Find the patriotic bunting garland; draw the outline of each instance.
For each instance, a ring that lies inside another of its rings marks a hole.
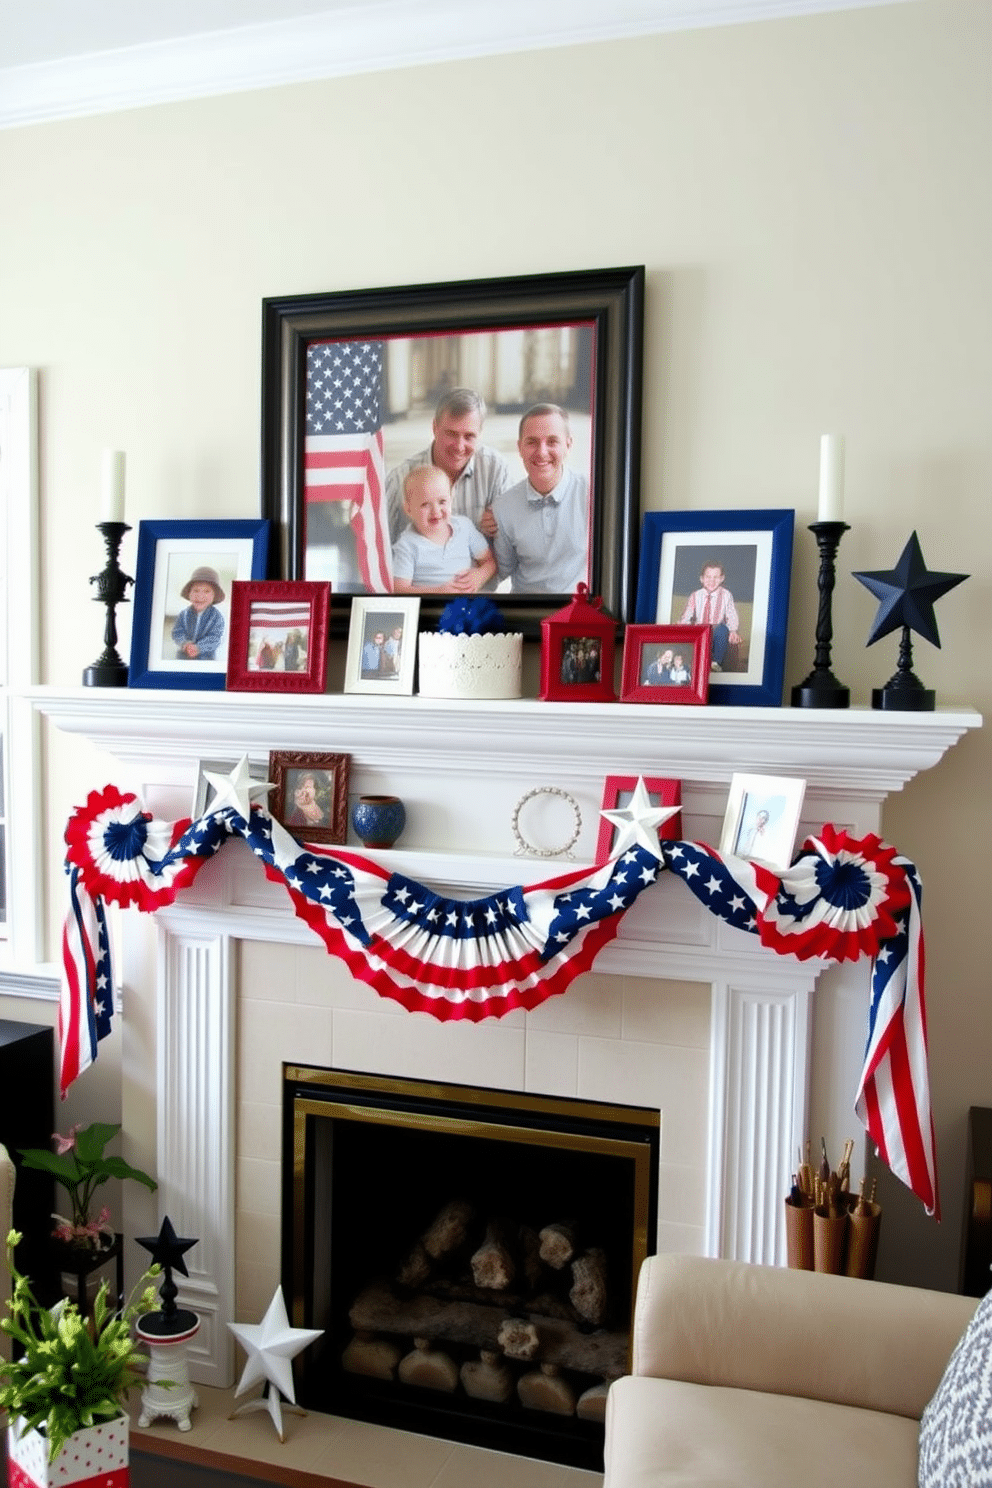
[[[617,933],[624,913],[665,868],[675,873],[710,911],[780,954],[836,960],[874,958],[866,1054],[855,1109],[889,1167],[935,1212],[937,1208],[936,1166],[928,1082],[919,881],[913,865],[872,834],[857,841],[826,825],[781,875],[751,860],[721,855],[704,843],[662,841],[651,851],[641,834],[610,862],[531,885],[511,887],[472,901],[447,898],[348,849],[307,844],[284,829],[254,797],[265,795],[242,763],[222,780],[211,808],[196,821],[158,822],[142,811],[137,799],[108,786],[75,812],[65,831],[71,902],[64,938],[64,977],[60,1018],[63,1093],[96,1056],[97,1040],[109,1031],[111,975],[103,901],[152,912],[173,902],[208,859],[234,834],[245,840],[273,881],[284,884],[295,912],[354,974],[384,996],[443,1021],[499,1017],[564,992]]]

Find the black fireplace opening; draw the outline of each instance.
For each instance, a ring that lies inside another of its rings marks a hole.
[[[324,1330],[298,1363],[298,1398],[307,1408],[601,1471],[605,1393],[611,1380],[628,1370],[634,1289],[640,1262],[655,1245],[660,1112],[638,1107],[286,1065],[284,1069],[282,1280],[294,1325]]]

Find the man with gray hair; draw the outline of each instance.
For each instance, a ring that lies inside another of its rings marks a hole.
[[[491,541],[497,526],[490,507],[494,497],[509,486],[511,477],[507,464],[497,452],[478,443],[487,411],[484,399],[471,388],[455,388],[444,395],[437,406],[432,424],[432,444],[390,471],[385,486],[391,538],[394,543],[409,523],[403,505],[405,480],[411,470],[421,466],[434,466],[442,470],[452,482],[452,513],[466,516]]]
[[[500,580],[509,577],[513,593],[573,594],[579,582],[589,582],[589,480],[566,465],[572,439],[567,412],[556,404],[542,403],[533,405],[520,419],[518,449],[528,476],[499,495],[495,503],[496,534],[493,546]]]

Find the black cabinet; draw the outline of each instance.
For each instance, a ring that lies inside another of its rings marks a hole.
[[[37,1285],[40,1292],[48,1293],[52,1282],[48,1251],[55,1205],[54,1180],[44,1173],[22,1168],[18,1148],[51,1148],[54,1128],[54,1037],[52,1027],[0,1019],[0,1140],[17,1167],[14,1198],[14,1226],[25,1236],[17,1255],[18,1265]]]

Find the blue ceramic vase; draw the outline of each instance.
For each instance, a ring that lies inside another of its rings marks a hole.
[[[406,821],[405,807],[401,799],[391,795],[366,795],[359,798],[352,811],[352,821],[356,834],[365,846],[371,848],[388,848],[394,844],[404,829]]]

